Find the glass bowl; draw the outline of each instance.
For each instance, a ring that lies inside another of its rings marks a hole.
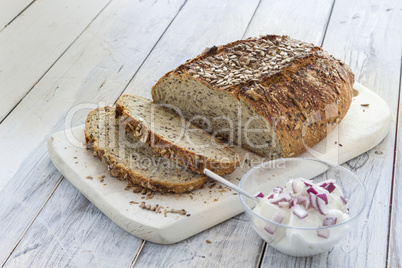
[[[252,194],[259,192],[267,194],[274,188],[278,186],[284,187],[288,180],[302,177],[302,178],[311,180],[314,184],[326,180],[333,179],[343,193],[343,197],[348,201],[346,205],[349,210],[349,219],[341,223],[329,226],[319,227],[322,223],[318,223],[316,228],[310,227],[294,227],[287,225],[280,224],[255,213],[252,209],[256,206],[256,202],[242,195],[239,195],[246,214],[254,229],[259,235],[264,240],[272,247],[286,254],[293,256],[311,256],[329,251],[335,244],[346,236],[356,224],[359,217],[366,206],[367,198],[366,190],[363,184],[355,174],[343,167],[319,160],[304,158],[288,158],[286,159],[278,159],[262,163],[248,171],[242,178],[239,184],[240,187]],[[271,234],[263,229],[268,225],[275,228],[275,232]],[[318,235],[318,232],[325,232],[329,234],[328,238],[324,238]]]

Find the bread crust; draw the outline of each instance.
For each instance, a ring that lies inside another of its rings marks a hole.
[[[233,151],[226,147],[223,148],[227,153],[234,156],[235,161],[224,161],[204,156],[188,150],[169,141],[162,135],[155,132],[143,122],[137,118],[132,117],[127,111],[121,101],[116,102],[116,116],[121,118],[120,123],[126,126],[126,130],[130,131],[144,143],[164,157],[181,165],[199,174],[204,174],[204,168],[208,169],[219,175],[225,175],[233,173],[236,168],[240,165],[240,157]],[[225,146],[222,142],[216,140],[217,145]],[[203,132],[208,136],[210,135],[203,130],[193,126]],[[165,111],[171,114],[171,111]],[[143,98],[148,101],[150,100]]]
[[[218,58],[229,53],[236,53],[235,46],[267,42],[278,45],[283,44],[290,46],[297,41],[286,36],[267,35],[263,37],[237,41],[222,46],[206,49],[203,53],[164,75],[152,88],[151,93],[153,97],[156,93],[155,88],[169,76],[173,76],[182,81],[186,79],[193,79],[205,85],[214,90],[227,92],[243,103],[247,105],[275,130],[283,150],[283,157],[297,156],[326,137],[345,116],[352,102],[354,77],[353,73],[347,65],[331,56],[319,47],[315,47],[311,44],[306,45],[306,53],[302,53],[291,60],[282,62],[283,66],[270,72],[263,72],[259,78],[249,78],[233,85],[223,86],[205,76],[194,73],[195,67],[199,66],[212,57]],[[244,148],[259,153],[245,144],[241,144]]]
[[[88,120],[86,120],[85,128],[84,132],[85,134],[86,148],[89,150],[93,150],[93,155],[101,160],[104,165],[107,166],[108,170],[112,176],[117,178],[121,180],[127,180],[130,186],[138,186],[146,188],[156,192],[167,193],[182,193],[194,190],[200,188],[204,184],[207,179],[207,176],[202,176],[197,180],[193,181],[189,183],[181,183],[159,182],[156,181],[151,178],[148,178],[143,176],[137,172],[124,165],[118,163],[118,162],[112,155],[108,153],[103,149],[98,146],[96,138],[91,135],[89,129]],[[92,111],[89,113],[88,118],[92,115],[90,114],[94,112],[101,109],[115,109],[111,107],[104,107]]]

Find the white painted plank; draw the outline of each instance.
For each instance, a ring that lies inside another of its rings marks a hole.
[[[22,167],[29,167],[29,170],[23,169],[14,176],[13,180],[13,184],[8,184],[0,193],[0,225],[0,266],[4,263],[26,228],[28,228],[30,224],[37,214],[43,204],[61,179],[61,175],[53,165],[51,161],[46,154],[46,146],[41,146],[34,152],[28,156]]]
[[[0,103],[0,121],[2,121],[13,108],[44,74],[68,47],[88,25],[99,12],[107,5],[110,0],[89,0],[85,1],[77,0],[73,0],[66,2],[62,0],[42,0],[34,3],[8,27],[0,32],[0,90],[1,94]]]
[[[172,245],[159,245],[148,242],[146,242],[138,259],[135,267],[206,267],[211,268],[220,267],[257,267],[258,263],[264,244],[263,242],[251,227],[244,213],[211,228],[182,242]]]
[[[178,11],[183,3],[182,0],[152,2],[148,1],[137,2],[126,0],[112,2],[70,48],[3,122],[0,126],[0,155],[1,163],[0,198],[2,206],[0,206],[0,255],[0,266],[7,257],[34,216],[51,193],[60,177],[47,155],[46,142],[48,136],[64,128],[66,115],[70,109],[85,107],[81,112],[74,115],[74,124],[82,124],[89,107],[108,104],[114,102]],[[73,195],[69,202],[76,202]],[[94,252],[94,259],[101,258]],[[38,256],[37,262],[44,261]],[[57,252],[61,257],[64,252]],[[98,247],[105,247],[100,243]]]
[[[141,241],[123,230],[114,224],[82,195],[66,180],[63,180],[57,190],[29,230],[4,267],[129,267],[133,257]]]
[[[137,262],[139,267],[151,267],[161,262],[164,266],[193,267],[254,267],[258,262],[262,248],[260,247],[262,240],[255,234],[245,216],[241,215],[222,224],[215,226],[211,229],[170,247],[146,242]],[[197,29],[211,28],[207,22],[216,23],[206,19],[203,25],[188,25],[184,23],[188,19],[185,13],[190,1],[182,11],[131,83],[125,93],[140,94],[150,97],[149,88],[166,72],[174,68],[188,59],[198,54],[207,46],[227,43],[241,38],[243,34],[239,26],[231,25],[237,20],[230,20],[229,10],[236,13],[239,3],[233,4],[232,8],[226,7],[225,15],[229,17],[226,22],[231,26],[224,26],[225,20],[221,19],[221,24],[210,32],[202,30],[198,33]],[[254,17],[261,24],[261,28],[266,30],[265,34],[274,33],[285,33],[292,28],[299,28],[300,35],[293,36],[300,39],[318,41],[322,39],[325,27],[332,5],[332,1],[277,1],[275,10],[271,10],[269,1],[266,3],[262,2]],[[314,15],[312,24],[316,25],[315,31],[305,31],[302,24],[290,24],[282,23],[286,14],[292,14],[293,18],[287,17],[288,20],[301,21],[304,16],[308,16],[312,11]],[[253,25],[253,20],[246,34],[248,36],[257,36],[262,33],[257,23]],[[279,22],[275,24],[263,24],[264,20],[270,18]],[[227,243],[205,243],[206,240],[224,241],[230,239]],[[235,224],[232,233],[228,235],[227,225]],[[197,21],[198,17],[191,13],[192,18]],[[314,7],[319,6],[322,10],[318,12]],[[198,10],[203,10],[202,6],[198,6]],[[241,250],[245,250],[248,254],[243,254]],[[218,14],[224,13],[217,9]],[[237,218],[242,218],[241,224]],[[218,16],[213,13],[211,17]],[[193,42],[197,38],[197,43]],[[244,11],[240,12],[244,15]]]
[[[349,163],[348,167],[355,171],[359,177],[363,179],[368,191],[369,200],[368,207],[355,231],[346,241],[344,245],[334,249],[328,257],[328,263],[335,267],[348,267],[358,265],[370,267],[384,267],[387,262],[387,255],[389,220],[389,207],[392,184],[395,136],[395,123],[398,100],[399,85],[402,51],[402,43],[401,34],[402,18],[401,13],[402,3],[390,0],[363,1],[352,1],[342,0],[335,3],[334,9],[324,42],[324,47],[332,52],[335,56],[345,60],[351,67],[355,73],[357,81],[377,92],[380,96],[386,100],[393,112],[393,124],[388,136],[383,143],[372,150]],[[344,254],[345,258],[339,258],[339,254]]]
[[[350,1],[336,0],[324,41],[323,47],[337,57],[346,61],[356,74],[356,80],[375,91],[388,103],[392,112],[392,117],[395,121],[398,93],[398,86],[401,52],[400,38],[395,42],[396,37],[395,28],[386,25],[399,25],[396,16],[389,16],[386,10],[393,5],[392,1],[373,1],[369,3],[365,1]],[[386,263],[387,240],[389,213],[389,203],[392,175],[393,151],[395,124],[393,123],[390,132],[384,141],[372,150],[348,162],[345,166],[357,174],[364,182],[368,190],[369,203],[357,227],[351,234],[336,245],[330,253],[303,259],[294,259],[278,255],[274,250],[267,248],[262,267],[270,267],[270,265],[294,266],[333,267],[384,267]],[[399,54],[391,56],[391,51]]]
[[[12,0],[0,0],[0,31],[8,24],[14,19],[27,7],[35,0],[20,0],[16,1]]]
[[[402,140],[401,136],[402,130],[402,111],[399,112],[398,128],[397,153],[396,157],[395,174],[393,184],[393,197],[391,200],[392,207],[391,216],[391,221],[389,239],[388,266],[389,267],[402,267],[402,199],[401,195],[402,191],[402,172],[401,163],[402,155],[401,150]],[[400,81],[402,81],[402,68],[401,71],[401,76]],[[402,90],[401,83],[399,89]],[[399,102],[399,106],[401,107],[401,102]]]
[[[333,2],[332,0],[318,1],[303,1],[303,3],[298,3],[298,1],[290,0],[278,0],[274,1],[262,0],[259,7],[245,34],[245,38],[268,34],[285,35],[308,42],[314,43],[316,45],[321,45],[329,18]]]

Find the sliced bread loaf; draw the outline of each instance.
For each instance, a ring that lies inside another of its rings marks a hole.
[[[198,173],[202,174],[205,167],[220,175],[229,174],[233,172],[240,162],[239,156],[227,146],[204,131],[196,127],[187,121],[168,110],[164,107],[142,97],[130,95],[125,95],[120,97],[116,105],[117,114],[133,133],[149,146],[163,156]]]
[[[152,88],[152,99],[157,103],[169,105],[182,113],[187,120],[213,134],[217,135],[265,157],[272,158],[297,156],[326,137],[346,115],[352,100],[354,76],[351,70],[347,65],[331,56],[319,47],[284,36],[267,35],[260,38],[251,38],[204,50],[202,54],[163,76]]]
[[[115,108],[109,107],[104,107],[91,111],[88,115],[85,126],[85,135],[87,148],[94,150],[94,155],[101,159],[103,163],[107,166],[112,176],[127,180],[132,185],[136,185],[160,192],[168,192],[181,193],[199,188],[203,185],[206,180],[205,176],[193,172],[167,159],[159,156],[160,154],[151,149],[130,132],[126,132],[115,117],[116,113]]]

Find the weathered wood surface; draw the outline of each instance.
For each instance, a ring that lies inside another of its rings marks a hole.
[[[64,179],[35,221],[7,262],[5,267],[24,267],[28,264],[32,267],[129,267],[141,241],[123,230],[114,224],[71,185],[68,181]]]
[[[393,173],[395,137],[395,124],[397,116],[400,80],[402,50],[401,27],[396,27],[402,25],[401,3],[396,5],[395,1],[373,1],[369,4],[365,1],[350,1],[342,0],[335,3],[334,9],[324,42],[323,46],[337,57],[345,60],[354,71],[357,81],[377,92],[388,104],[392,113],[393,122],[389,133],[385,140],[374,149],[349,162],[346,166],[353,171],[363,180],[368,192],[369,201],[360,221],[352,235],[344,240],[344,244],[335,248],[328,257],[328,261],[338,267],[352,267],[358,265],[370,267],[381,267],[386,266],[388,260],[387,256],[390,201]],[[338,256],[342,254],[346,254],[342,259]],[[348,40],[342,43],[338,40]]]
[[[74,118],[76,125],[82,124],[89,106],[104,105],[114,102],[171,21],[177,13],[184,1],[156,2],[117,1],[110,4],[68,50],[4,121],[0,126],[0,150],[1,162],[0,199],[2,204],[0,212],[0,265],[8,258],[13,249],[18,243],[25,230],[35,218],[41,207],[53,192],[61,175],[53,166],[47,154],[46,139],[51,134],[65,128],[65,115],[80,104],[86,104],[81,114],[77,113]],[[77,197],[65,198],[74,204]],[[110,220],[101,218],[109,224],[114,225]],[[149,17],[151,11],[157,17]],[[94,253],[102,254],[101,248]],[[57,212],[56,206],[53,212]]]
[[[0,123],[15,106],[30,90],[40,79],[60,56],[83,31],[88,25],[111,0],[90,0],[86,1],[74,0],[66,2],[61,0],[44,0],[33,3],[27,10],[0,33],[0,42],[1,46],[0,55],[0,89],[2,96],[0,99]]]
[[[247,1],[128,1],[24,1],[0,0],[0,161],[1,165],[0,192],[0,264],[9,267],[132,267],[232,267],[330,266],[335,267],[401,267],[401,199],[397,194],[402,191],[399,146],[395,140],[400,128],[396,128],[401,76],[401,53],[402,7],[400,1],[329,1],[259,0]],[[202,51],[205,47],[266,33],[285,34],[320,45],[349,64],[356,74],[356,80],[375,91],[387,101],[393,113],[393,125],[390,133],[379,146],[344,165],[363,178],[369,192],[369,204],[358,227],[329,253],[309,258],[294,258],[283,255],[265,245],[252,230],[244,214],[238,216],[182,242],[172,245],[158,245],[142,241],[124,232],[102,214],[60,175],[47,157],[45,141],[49,134],[62,130],[66,126],[82,124],[87,110],[98,105],[112,104],[123,91],[150,97],[150,87],[161,75]],[[73,121],[65,123],[65,116],[74,112]],[[394,147],[398,150],[394,159]]]
[[[2,7],[0,10],[0,31],[2,30],[24,11],[30,4],[34,2],[34,0],[24,0],[14,1],[4,0],[0,0],[0,6]]]

